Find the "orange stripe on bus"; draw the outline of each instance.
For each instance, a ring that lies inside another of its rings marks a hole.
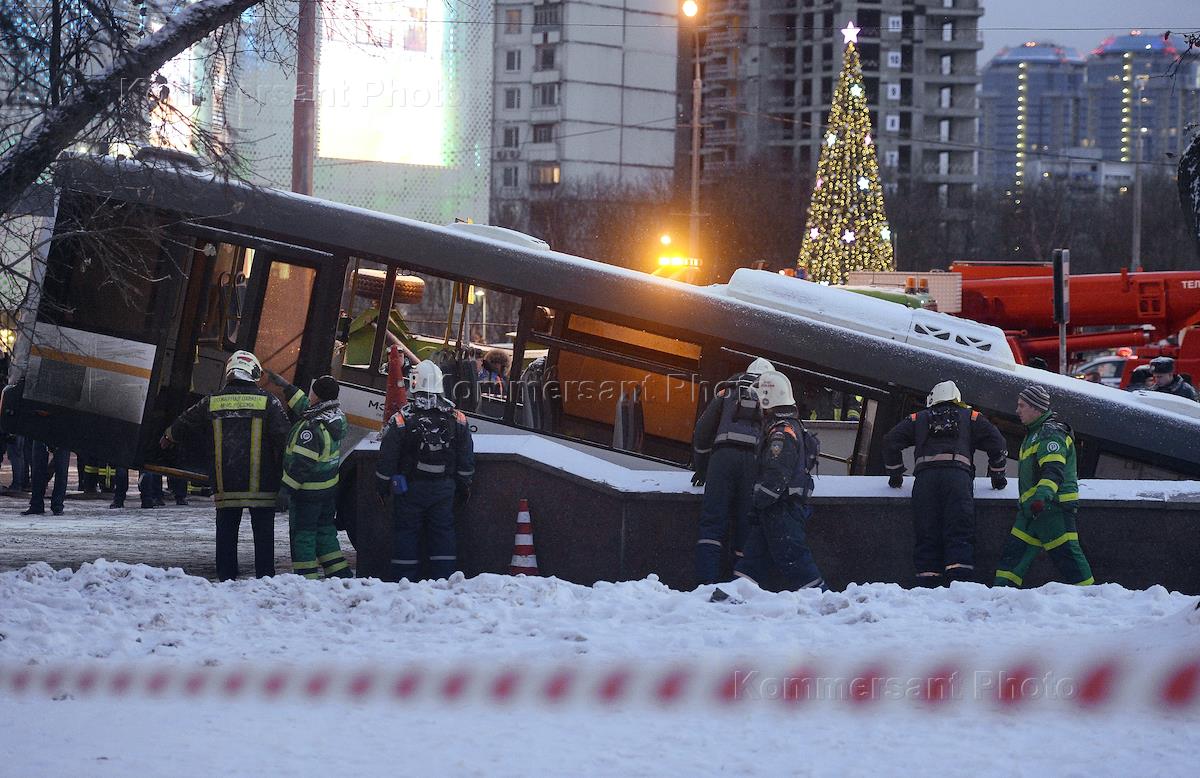
[[[42,346],[31,346],[31,353],[41,358],[122,374],[149,380],[151,376],[151,370],[144,368],[104,359],[66,352]]]

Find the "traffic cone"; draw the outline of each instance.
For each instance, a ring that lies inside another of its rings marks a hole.
[[[520,499],[514,551],[510,566],[510,575],[539,575],[537,561],[535,553],[530,516],[526,499]]]

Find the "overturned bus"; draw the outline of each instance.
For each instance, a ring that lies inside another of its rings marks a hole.
[[[324,372],[339,377],[344,405],[360,439],[382,425],[388,347],[400,342],[419,358],[450,350],[465,362],[486,348],[506,352],[512,377],[488,393],[464,392],[458,402],[484,429],[496,425],[685,468],[689,461],[691,428],[716,384],[762,355],[790,376],[810,410],[829,394],[855,398],[855,418],[824,422],[846,442],[829,448],[824,473],[881,474],[883,435],[900,417],[922,406],[932,384],[953,378],[969,402],[995,419],[1014,447],[1021,433],[1013,411],[1016,394],[1029,382],[1044,383],[1077,432],[1081,477],[1176,478],[1200,476],[1200,406],[1123,392],[1016,365],[1002,332],[994,328],[761,271],[738,270],[726,285],[699,287],[549,250],[543,243],[506,231],[468,226],[442,227],[149,162],[83,157],[66,162],[58,179],[52,240],[45,246],[40,289],[16,352],[15,382],[4,391],[0,422],[6,432],[31,436],[115,464],[204,478],[198,460],[161,451],[154,442],[187,405],[220,386],[225,359],[236,349],[252,350],[270,368],[302,387]]]

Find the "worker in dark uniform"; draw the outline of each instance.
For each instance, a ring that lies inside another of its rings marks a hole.
[[[760,374],[755,388],[764,412],[762,441],[757,450],[757,468],[749,530],[742,557],[735,566],[735,575],[760,584],[773,569],[781,576],[789,590],[808,588],[827,589],[806,542],[805,525],[812,512],[807,502],[814,484],[811,474],[819,454],[819,443],[800,421],[789,381],[783,374],[772,370]],[[714,600],[724,599],[716,590],[713,595]]]
[[[1175,374],[1176,365],[1173,358],[1165,356],[1158,356],[1150,362],[1154,380],[1153,391],[1170,394],[1197,401],[1197,391],[1181,376]]]
[[[1152,390],[1154,377],[1152,368],[1149,364],[1137,366],[1131,373],[1130,379],[1125,391]]]
[[[395,579],[417,580],[420,564],[419,548],[423,528],[425,533],[430,575],[436,579],[447,578],[457,570],[456,539],[454,523],[454,507],[469,500],[474,470],[473,440],[466,416],[443,395],[443,371],[431,360],[425,360],[414,367],[412,392],[408,402],[387,422],[381,443],[376,472],[378,489],[381,501],[391,494],[395,534],[392,568]]]
[[[994,581],[995,586],[1020,586],[1029,567],[1040,552],[1045,549],[1066,583],[1084,586],[1094,584],[1092,572],[1079,541],[1076,518],[1079,497],[1075,447],[1071,427],[1050,411],[1050,395],[1045,388],[1033,384],[1020,393],[1016,407],[1017,415],[1027,431],[1020,450],[1019,477],[1019,510],[1014,526],[1003,550]]]
[[[183,439],[206,443],[211,456],[210,467],[216,510],[216,564],[219,581],[235,579],[238,575],[237,540],[243,509],[249,508],[254,540],[255,570],[258,577],[274,575],[274,515],[281,474],[281,457],[290,428],[286,412],[278,399],[257,385],[263,371],[256,357],[248,351],[238,351],[231,356],[225,365],[226,383],[220,391],[204,398],[186,411],[172,424],[159,443],[165,449]]]
[[[960,392],[952,381],[944,381],[934,387],[927,399],[927,408],[904,418],[886,434],[883,455],[891,488],[901,488],[905,469],[902,457],[903,449],[914,447],[914,482],[911,501],[915,540],[914,561],[918,585],[932,587],[954,580],[971,580],[974,576],[974,451],[983,449],[989,457],[988,471],[993,489],[1003,489],[1007,484],[1005,473],[1007,451],[1003,435],[986,417],[962,404]]]
[[[760,438],[762,412],[753,384],[761,374],[775,368],[766,359],[756,358],[745,372],[736,374],[726,381],[709,403],[696,425],[693,437],[693,485],[704,488],[695,559],[696,584],[716,583],[719,578],[723,546],[732,531],[734,555],[740,556],[748,527],[747,523],[757,466],[755,452]]]

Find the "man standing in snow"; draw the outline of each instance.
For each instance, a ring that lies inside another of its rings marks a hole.
[[[1005,473],[1007,450],[1003,436],[987,418],[962,403],[958,387],[951,381],[944,381],[934,386],[927,399],[927,408],[904,418],[889,431],[884,439],[883,458],[890,477],[888,483],[891,488],[901,488],[905,469],[902,457],[903,449],[914,447],[914,482],[911,502],[915,540],[914,561],[918,586],[934,587],[953,580],[972,580],[974,573],[974,452],[978,449],[988,453],[991,484],[997,491],[1008,485]]]
[[[253,533],[256,577],[274,576],[274,514],[280,479],[280,460],[289,430],[287,415],[278,399],[256,384],[263,374],[258,359],[249,351],[237,351],[226,361],[226,385],[217,392],[204,398],[183,413],[168,429],[160,441],[161,448],[169,448],[181,440],[204,441],[211,457],[210,466],[216,509],[216,565],[218,580],[232,580],[238,577],[237,543],[243,508],[249,508]]]
[[[995,586],[1022,586],[1025,573],[1041,550],[1046,550],[1064,581],[1085,587],[1095,582],[1079,541],[1076,524],[1078,489],[1075,447],[1071,428],[1050,411],[1050,396],[1046,388],[1033,384],[1021,392],[1017,401],[1016,412],[1027,432],[1020,449],[1019,480],[1019,508],[1017,518],[1001,557],[994,581]]]
[[[741,556],[747,529],[757,468],[756,448],[761,434],[762,412],[753,384],[761,374],[775,369],[766,359],[756,358],[745,372],[733,375],[711,400],[695,426],[693,438],[693,485],[704,488],[695,559],[696,584],[716,583],[719,578],[723,544],[730,535],[731,527],[735,558]]]
[[[309,579],[324,577],[354,577],[340,547],[335,526],[336,498],[340,464],[340,442],[349,426],[338,401],[340,385],[331,375],[322,376],[313,382],[310,395],[306,395],[277,374],[268,372],[269,379],[282,388],[294,423],[284,450],[282,483],[279,490],[280,506],[288,508],[293,572]]]
[[[755,386],[764,415],[762,440],[757,449],[757,475],[753,490],[753,507],[750,517],[750,527],[742,558],[736,565],[734,574],[759,584],[773,567],[782,576],[789,589],[814,588],[828,590],[806,543],[805,524],[812,513],[807,503],[814,484],[811,474],[819,453],[819,443],[800,421],[789,381],[782,373],[772,370],[761,373]],[[725,598],[718,591],[713,594],[714,601]]]
[[[382,501],[391,493],[395,535],[392,568],[395,579],[417,580],[420,563],[418,551],[424,528],[431,576],[436,579],[448,578],[457,568],[454,504],[468,501],[474,472],[473,441],[467,419],[443,394],[443,373],[431,359],[418,364],[413,372],[413,390],[409,400],[387,423],[381,442],[376,472],[378,492]]]

